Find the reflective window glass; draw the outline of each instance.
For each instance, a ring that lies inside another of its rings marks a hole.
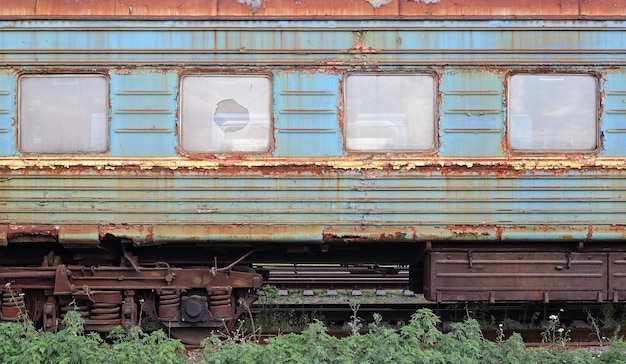
[[[107,96],[108,92],[107,79],[103,76],[69,75],[27,75],[19,78],[19,138],[21,151],[36,153],[70,153],[103,152],[107,150],[108,137],[107,114]]]
[[[346,102],[345,109],[346,121],[345,128],[347,149],[359,151],[428,151],[434,149],[435,145],[435,79],[429,75],[371,75],[351,75],[346,78]]]
[[[512,75],[509,82],[509,98],[508,102],[509,116],[508,134],[510,148],[514,150],[527,151],[590,151],[596,149],[598,131],[597,80],[592,75],[527,74]]]
[[[213,152],[262,152],[268,150],[270,144],[271,108],[271,82],[269,78],[264,76],[186,76],[182,78],[181,112],[181,145],[184,150],[192,153]]]

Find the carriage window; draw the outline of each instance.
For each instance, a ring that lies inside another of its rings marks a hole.
[[[181,145],[185,151],[194,153],[211,152],[262,152],[268,150],[270,142],[271,108],[271,82],[269,78],[264,76],[184,76],[182,80],[181,103]]]
[[[347,149],[359,151],[428,151],[435,148],[435,79],[429,75],[349,75],[346,80],[346,145]]]
[[[27,75],[19,78],[19,139],[21,151],[29,153],[86,153],[105,152],[107,148],[107,95],[108,91],[107,80],[104,76],[68,75]]]
[[[598,130],[597,79],[591,75],[525,74],[512,75],[509,84],[509,141],[511,150],[526,151],[591,151],[596,149]]]

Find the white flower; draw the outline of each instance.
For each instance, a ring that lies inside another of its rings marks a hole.
[[[551,315],[550,314],[549,319],[553,321],[557,320],[558,316],[557,318],[557,315]]]
[[[563,328],[560,328],[557,330],[559,333],[563,333],[564,331],[564,329]]]

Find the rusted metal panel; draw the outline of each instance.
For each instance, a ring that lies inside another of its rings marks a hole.
[[[39,224],[35,225],[21,224],[15,224],[15,220],[9,224],[1,224],[7,222],[7,219],[0,219],[0,245],[5,242],[19,243],[24,242],[53,242],[58,241],[59,225],[49,224]]]
[[[107,235],[115,236],[116,237],[131,240],[135,245],[152,244],[152,226],[148,225],[149,226],[136,225],[122,224],[120,225],[116,225],[100,226],[98,231],[100,240],[102,239]]]
[[[76,1],[54,0],[5,0],[0,10],[0,16],[37,17],[79,17],[83,18],[116,17],[185,17],[196,16],[211,17],[217,14],[218,2],[213,0],[206,1],[200,0],[177,0],[173,1],[163,0],[133,0],[129,1],[115,0],[82,0]]]
[[[326,18],[331,17],[381,17],[398,16],[398,5],[399,1],[393,0],[341,0],[335,1],[321,0],[307,0],[295,2],[290,0],[246,0],[238,1],[218,0],[219,8],[218,12],[220,16],[246,16],[253,15],[261,17],[322,17]]]
[[[139,18],[162,17],[213,17],[300,18],[304,17],[345,18],[399,17],[412,18],[554,18],[603,17],[624,17],[623,3],[618,0],[549,0],[545,1],[533,0],[521,0],[513,2],[506,0],[483,0],[473,1],[471,6],[461,2],[446,0],[339,0],[335,1],[319,0],[304,0],[300,1],[286,0],[194,0],[190,1],[144,0],[87,0],[72,2],[61,0],[7,0],[0,11],[0,16],[9,17],[126,17]]]
[[[407,16],[457,18],[576,18],[578,15],[579,2],[585,2],[582,0],[547,1],[535,0],[518,0],[514,1],[504,0],[472,0],[471,5],[463,2],[444,0],[417,0],[413,1],[399,1],[400,5],[400,13]],[[608,8],[604,15],[612,14],[617,15],[623,15],[614,11],[610,12]]]
[[[428,253],[425,268],[425,295],[427,299],[439,301],[474,300],[496,301],[505,300],[542,300],[546,302],[553,300],[574,300],[603,301],[607,299],[607,253],[536,251],[521,250],[516,252],[500,252],[493,250],[468,250],[466,251],[435,251]]]
[[[123,223],[119,225],[99,225],[93,220],[94,225],[71,225],[51,226],[43,225],[34,230],[32,226],[0,225],[0,246],[12,243],[34,242],[38,241],[55,242],[74,247],[81,246],[96,245],[108,236],[124,239],[139,246],[187,243],[200,243],[210,241],[219,242],[264,244],[269,243],[365,243],[377,241],[389,243],[443,241],[467,244],[474,243],[541,242],[552,241],[561,243],[610,242],[620,242],[626,239],[626,227],[622,226],[597,224],[588,226],[571,225],[545,225],[531,226],[522,224],[518,225],[468,225],[438,226],[434,222],[428,225],[409,225],[409,220],[403,225],[393,225],[389,223],[365,226],[363,221],[347,221],[339,214],[335,214],[337,223],[304,222],[294,221],[289,225],[286,218],[274,213],[272,216],[279,224],[252,222],[230,224],[226,223],[219,224],[207,222],[202,227],[197,221],[181,220],[179,224],[153,219],[150,224],[144,225]],[[130,221],[126,216],[133,211],[120,210],[121,220]]]
[[[608,299],[614,302],[622,301],[626,301],[626,253],[618,252],[609,254],[609,262],[608,275],[609,273],[608,294]]]
[[[626,3],[622,0],[580,0],[580,15],[586,17],[599,17],[606,16],[612,14],[619,16],[624,16],[626,13]]]

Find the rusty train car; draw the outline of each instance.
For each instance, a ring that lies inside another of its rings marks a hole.
[[[0,10],[0,271],[3,321],[14,320],[23,309],[48,330],[55,330],[64,312],[76,305],[90,330],[105,331],[116,325],[135,326],[142,312],[161,322],[175,336],[190,340],[232,323],[255,299],[263,277],[251,268],[253,263],[266,262],[410,265],[412,288],[432,300],[534,300],[623,301],[626,297],[626,7],[620,0],[475,0],[470,5],[448,0],[76,0],[8,0]]]

